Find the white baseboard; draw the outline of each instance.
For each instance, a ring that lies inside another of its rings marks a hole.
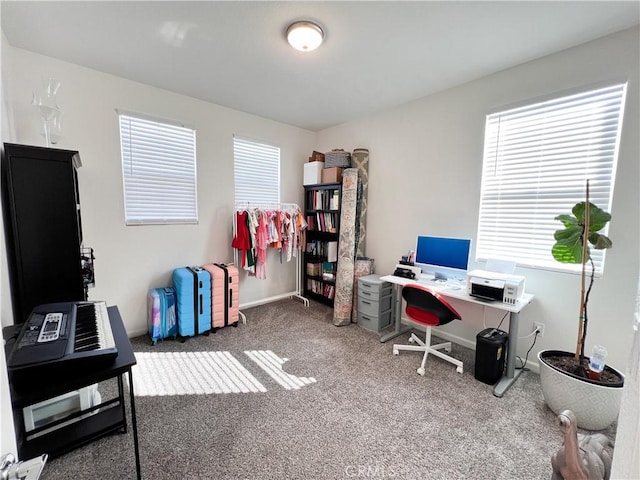
[[[144,328],[146,329],[135,329],[129,332],[128,333],[128,337],[131,338],[139,336],[146,334],[148,334],[148,329]]]

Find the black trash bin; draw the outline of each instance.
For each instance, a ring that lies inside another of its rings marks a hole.
[[[482,331],[477,335],[476,340],[475,373],[475,378],[484,383],[491,385],[495,384],[503,374],[507,351],[508,333],[494,328],[489,328]]]

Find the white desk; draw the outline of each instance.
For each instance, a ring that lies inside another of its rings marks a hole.
[[[517,353],[517,347],[519,316],[520,311],[532,301],[534,295],[525,293],[521,299],[515,305],[511,305],[496,301],[487,301],[468,295],[465,287],[453,288],[448,284],[431,281],[413,280],[392,275],[387,275],[380,278],[380,280],[392,283],[395,294],[395,331],[381,337],[380,341],[385,342],[411,330],[410,326],[403,327],[401,323],[402,313],[402,286],[409,284],[415,284],[424,285],[436,291],[442,296],[492,308],[510,313],[509,318],[509,337],[507,353],[507,364],[506,373],[495,386],[493,392],[495,396],[502,397],[519,376],[522,370],[515,370],[515,361]]]

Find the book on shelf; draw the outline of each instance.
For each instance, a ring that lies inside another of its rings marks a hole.
[[[327,248],[327,252],[326,253],[328,262],[337,262],[338,258],[338,242],[336,241],[329,241],[331,242],[326,242]]]
[[[306,243],[306,247],[305,252],[311,255],[317,255],[317,251],[316,242],[312,241]]]
[[[322,294],[322,284],[320,281],[312,279],[308,279],[307,282],[307,290],[317,294]]]
[[[323,232],[337,233],[336,220],[337,219],[336,214],[327,212],[317,212],[315,222],[316,229]]]
[[[339,210],[339,189],[334,190],[317,190],[308,192],[307,200],[308,208],[315,210]]]
[[[335,287],[332,285],[325,285],[325,286],[323,290],[322,295],[329,299],[333,300],[335,295]]]
[[[317,256],[326,257],[326,261],[331,262],[337,262],[338,258],[338,241],[310,240],[306,244],[306,248],[305,252],[310,255]]]
[[[307,218],[307,229],[311,231],[315,231],[317,228],[315,217],[316,216],[310,215],[308,215]]]
[[[306,265],[307,273],[308,276],[318,277],[321,276],[322,268],[322,264],[320,263],[312,263],[308,262]]]
[[[329,207],[330,210],[338,210],[339,208],[339,191],[337,190],[333,190],[330,198]]]
[[[312,215],[307,215],[307,230],[312,231],[317,231],[333,233],[337,233],[337,214],[328,212],[317,212]]]
[[[313,256],[326,256],[326,242],[318,240],[312,240],[307,242],[306,247],[306,253]]]
[[[327,261],[322,263],[322,279],[328,281],[335,281],[335,264],[330,261]]]

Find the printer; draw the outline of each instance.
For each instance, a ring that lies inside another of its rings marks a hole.
[[[467,293],[472,296],[487,300],[498,301],[513,305],[523,296],[525,288],[525,276],[481,270],[472,270],[467,273]]]

